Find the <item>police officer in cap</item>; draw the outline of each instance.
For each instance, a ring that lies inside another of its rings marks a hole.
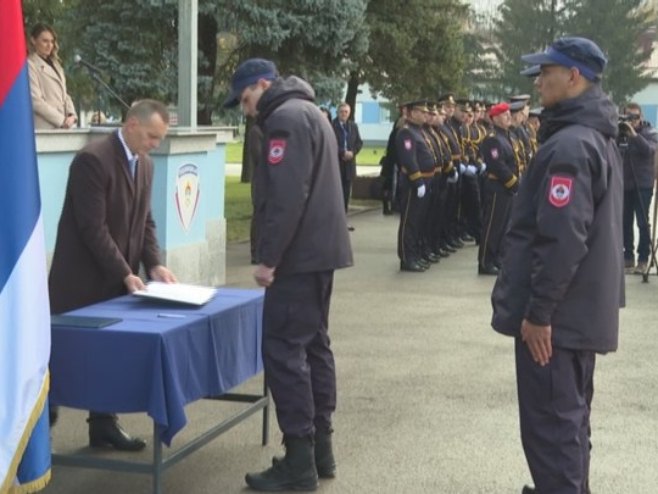
[[[429,202],[429,189],[434,172],[435,158],[433,151],[423,132],[423,128],[428,110],[425,99],[406,103],[406,124],[398,130],[396,137],[396,150],[400,171],[400,201],[401,213],[398,234],[398,256],[400,260],[400,270],[412,272],[423,272],[429,267],[429,263],[423,261],[423,247],[421,242],[423,230],[425,226],[426,213]]]
[[[245,115],[255,117],[263,132],[263,168],[258,176],[263,182],[264,200],[258,204],[261,221],[258,251],[259,264],[254,271],[255,282],[265,287],[262,351],[266,380],[272,394],[286,450],[285,457],[274,460],[271,467],[261,472],[246,474],[246,482],[253,489],[263,491],[316,490],[319,478],[334,477],[336,468],[332,447],[332,417],[336,404],[336,383],[334,359],[328,334],[328,314],[335,269],[351,266],[352,258],[339,174],[337,142],[330,123],[314,103],[314,91],[308,83],[297,77],[279,78],[274,63],[263,59],[249,59],[238,66],[231,80],[231,91],[223,106],[231,108],[240,104]]]
[[[619,308],[623,300],[622,212],[623,190],[621,159],[616,144],[618,116],[615,106],[602,90],[600,82],[607,60],[600,48],[588,38],[566,37],[557,40],[543,52],[522,56],[523,62],[541,67],[535,82],[544,109],[539,133],[540,147],[520,187],[510,222],[501,269],[492,294],[493,316],[492,325],[496,331],[514,337],[522,445],[536,487],[525,487],[522,492],[544,494],[589,494],[590,420],[596,354],[615,351],[618,343]]]

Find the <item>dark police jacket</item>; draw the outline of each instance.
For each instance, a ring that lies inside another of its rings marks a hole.
[[[267,266],[276,268],[275,275],[334,270],[352,265],[352,256],[339,176],[337,143],[330,123],[313,102],[314,92],[309,84],[297,77],[277,78],[260,98],[257,107],[259,113],[258,122],[263,130],[263,168],[260,177],[264,180],[262,200],[258,202],[259,233],[258,259]]]
[[[626,139],[620,139],[621,142],[627,142],[626,146],[619,145],[623,152],[624,174],[624,190],[634,190],[637,188],[653,188],[655,179],[655,166],[654,162],[656,147],[658,141],[658,137],[655,130],[651,128],[650,123],[644,123],[640,129],[636,129],[637,137],[630,136]]]
[[[617,349],[619,308],[623,301],[622,209],[623,195],[621,158],[615,142],[617,131],[617,113],[615,107],[599,87],[594,87],[578,97],[563,101],[544,111],[540,135],[542,144],[520,188],[505,239],[502,267],[492,293],[493,316],[492,325],[498,332],[518,337],[523,319],[539,325],[552,325],[552,342],[556,347],[605,353]]]
[[[509,131],[494,125],[493,130],[483,141],[480,147],[480,153],[485,163],[487,164],[488,178],[498,183],[505,189],[511,193],[515,192],[518,187],[518,168],[514,150],[512,144]]]

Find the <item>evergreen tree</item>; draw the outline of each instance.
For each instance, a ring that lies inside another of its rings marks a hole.
[[[582,36],[594,40],[609,58],[609,63],[603,78],[603,86],[617,102],[622,102],[645,87],[649,81],[649,77],[643,73],[643,64],[651,55],[651,43],[654,39],[649,34],[651,26],[655,24],[655,14],[644,6],[643,0],[537,0],[531,3],[524,0],[504,0],[499,9],[499,17],[495,21],[496,51],[499,62],[500,85],[498,90],[503,97],[515,92],[531,92],[533,82],[518,74],[525,66],[519,58],[523,54],[542,50],[558,37],[567,36]]]
[[[567,7],[570,15],[565,25],[565,34],[587,37],[596,42],[608,56],[608,65],[604,74],[603,85],[617,103],[622,103],[644,88],[650,81],[650,76],[644,73],[643,64],[649,60],[652,51],[651,46],[652,36],[643,44],[642,39],[646,37],[651,27],[655,27],[656,18],[653,12],[643,6],[643,0],[567,0]]]
[[[108,84],[129,104],[139,98],[154,98],[169,103],[177,100],[177,9],[175,4],[152,2],[148,0],[83,0],[65,10],[63,21],[73,28],[69,32],[69,43],[73,43],[81,57],[102,70],[101,77]],[[115,114],[124,113],[125,109],[99,85],[95,85],[92,100],[87,102],[93,107],[112,108]],[[90,75],[80,67],[81,77],[91,80]],[[81,19],[94,21],[81,23]]]
[[[467,17],[468,9],[458,0],[410,0],[403,2],[395,0],[370,1],[367,11],[367,21],[370,31],[369,49],[365,57],[355,58],[358,69],[353,84],[368,82],[372,90],[398,103],[414,98],[425,97],[433,98],[448,90],[455,91],[461,87],[464,64],[464,51],[462,33],[462,26]]]
[[[515,93],[532,93],[532,80],[520,75],[520,71],[527,66],[521,62],[521,55],[543,49],[547,46],[558,36],[562,34],[560,27],[564,23],[566,12],[563,5],[557,0],[504,0],[498,11],[499,16],[494,21],[495,42],[494,51],[499,62],[499,84],[493,89],[500,99],[504,99]]]

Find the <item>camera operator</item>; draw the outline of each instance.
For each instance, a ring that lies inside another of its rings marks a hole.
[[[620,119],[618,145],[623,156],[624,176],[624,193],[623,226],[625,269],[627,273],[642,274],[647,271],[647,266],[652,247],[648,219],[648,210],[651,203],[655,178],[654,156],[658,142],[658,136],[650,124],[642,119],[642,114],[640,105],[636,103],[629,103],[626,107],[624,114]],[[637,251],[637,265],[635,265],[634,244],[634,217],[637,222],[639,233],[639,239]]]

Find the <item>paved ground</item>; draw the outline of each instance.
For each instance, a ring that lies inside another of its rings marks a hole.
[[[359,494],[363,493],[518,494],[529,477],[519,442],[512,341],[490,330],[490,312],[489,295],[494,279],[476,276],[475,246],[468,246],[424,274],[400,273],[395,255],[396,219],[371,211],[351,217],[356,267],[337,272],[331,317],[331,331],[338,369],[339,407],[335,417],[335,443],[339,472],[337,479],[321,482],[321,494]],[[628,307],[622,311],[620,351],[598,360],[593,417],[592,493],[597,494],[654,494],[658,485],[658,377],[656,325],[658,278],[654,274],[646,285],[637,276],[627,276]],[[266,467],[272,455],[280,453],[280,434],[273,432],[268,447],[259,446],[260,421],[253,417],[164,473],[165,493],[244,493],[243,473]],[[148,476],[56,467],[47,494],[118,493],[149,493],[151,486]],[[60,423],[54,430],[54,448],[63,452],[75,450],[86,444],[86,425],[82,411],[65,410]],[[228,284],[252,287],[248,243],[229,245],[227,262]],[[202,426],[230,411],[229,405],[200,402],[187,407],[189,423],[178,439],[190,438]],[[149,436],[152,428],[142,415],[122,416],[122,423],[133,433]],[[262,378],[253,378],[244,388],[258,392]],[[147,458],[150,450],[136,457]]]

